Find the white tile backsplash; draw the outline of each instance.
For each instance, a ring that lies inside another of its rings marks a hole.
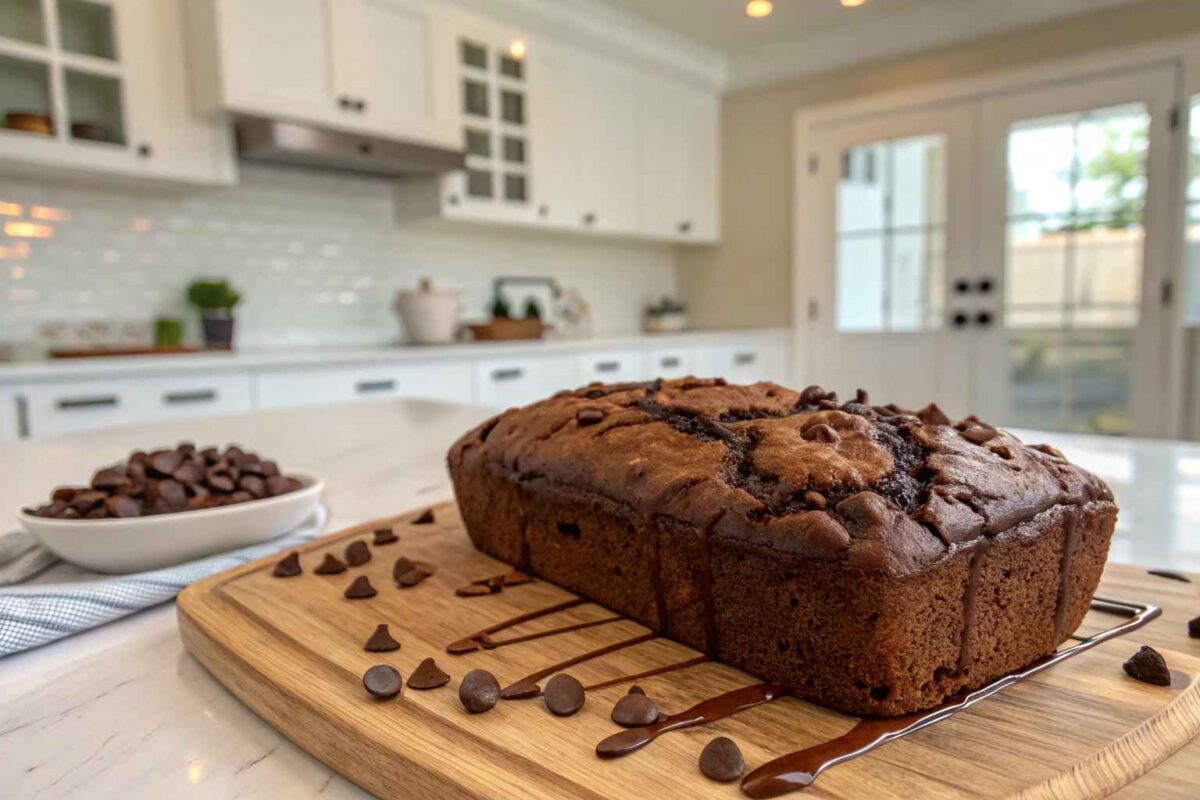
[[[82,186],[0,177],[0,226],[30,222],[46,239],[0,234],[0,341],[30,341],[49,323],[144,322],[162,314],[185,319],[193,336],[198,325],[184,298],[186,285],[197,276],[227,277],[244,296],[238,311],[238,345],[244,347],[386,343],[397,340],[400,328],[390,307],[395,290],[415,285],[422,276],[464,292],[468,316],[484,316],[493,278],[499,275],[552,276],[564,287],[576,287],[590,303],[597,335],[637,332],[644,303],[676,289],[673,251],[666,246],[447,223],[401,223],[394,220],[392,180],[243,164],[240,185],[224,189],[176,190]]]

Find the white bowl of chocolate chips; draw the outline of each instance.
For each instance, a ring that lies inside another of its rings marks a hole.
[[[314,512],[325,484],[315,476],[294,472],[283,473],[274,462],[237,446],[198,448],[187,442],[174,448],[132,453],[125,461],[98,469],[87,486],[64,486],[54,490],[47,504],[20,510],[18,517],[23,527],[63,560],[87,569],[110,574],[136,572],[163,567],[272,539],[294,529]]]

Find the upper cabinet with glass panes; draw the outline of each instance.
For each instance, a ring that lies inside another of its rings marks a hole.
[[[228,132],[215,122],[194,119],[186,100],[187,84],[181,0],[0,0],[0,162],[28,164],[204,182],[226,183],[233,177],[232,158],[212,147],[228,142]]]

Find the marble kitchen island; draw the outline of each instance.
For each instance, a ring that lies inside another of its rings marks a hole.
[[[225,690],[183,649],[176,629],[174,604],[167,604],[106,626],[0,661],[0,795],[6,797],[155,798],[362,797],[366,794],[284,739]],[[275,456],[285,467],[317,473],[328,482],[329,531],[451,497],[444,455],[453,438],[492,412],[480,407],[408,400],[245,414],[115,429],[0,446],[0,508],[15,510],[45,496],[51,486],[86,478],[97,465],[123,457],[130,449],[154,447],[188,439],[200,444],[235,442]],[[1110,561],[1200,572],[1200,445],[1023,432],[1025,441],[1048,441],[1110,483],[1122,508]],[[1200,745],[1196,742],[1116,795],[1121,798],[1186,796]],[[1167,615],[1133,638],[1153,644],[1169,641],[1179,650],[1178,619]],[[1165,593],[1195,599],[1193,614],[1200,613],[1199,585],[1163,580]],[[1200,642],[1193,642],[1188,652],[1200,652]]]

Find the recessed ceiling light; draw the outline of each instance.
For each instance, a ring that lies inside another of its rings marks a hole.
[[[526,45],[524,41],[520,39],[516,39],[509,44],[509,55],[515,60],[520,61],[526,56]]]
[[[762,18],[771,14],[773,10],[773,3],[769,0],[749,0],[746,5],[745,12],[749,17],[756,18]]]
[[[842,6],[850,8],[857,7],[861,6],[865,4],[866,0],[840,0]]]

